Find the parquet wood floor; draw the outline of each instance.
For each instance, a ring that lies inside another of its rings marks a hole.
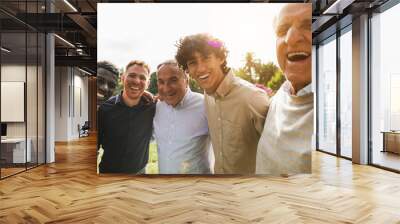
[[[255,176],[251,177],[239,176],[211,177],[145,176],[107,175],[97,176],[95,164],[95,137],[90,137],[66,144],[56,144],[56,163],[42,166],[18,175],[0,181],[0,223],[373,223],[400,223],[400,175],[368,166],[354,165],[349,161],[318,152],[313,152],[313,174],[284,177]]]
[[[10,167],[12,168],[6,167],[8,168],[1,168],[1,173],[2,177],[6,177],[11,175],[25,170],[25,167],[21,168],[23,167],[16,167],[18,168]]]

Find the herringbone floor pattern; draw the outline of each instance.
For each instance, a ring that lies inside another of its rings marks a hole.
[[[106,175],[96,176],[95,138],[90,137],[67,144],[56,144],[56,163],[40,167],[0,181],[0,223],[373,223],[400,223],[400,175],[367,166],[352,165],[350,161],[336,158],[316,151],[313,155],[313,174],[288,177],[273,177],[261,176],[247,177],[239,176],[215,177],[143,176]]]

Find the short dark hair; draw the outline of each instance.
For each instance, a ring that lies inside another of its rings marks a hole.
[[[197,52],[204,56],[209,55],[213,53],[217,57],[224,60],[223,65],[222,63],[221,68],[225,75],[229,70],[226,59],[228,54],[228,51],[222,41],[210,35],[205,33],[190,35],[180,39],[176,46],[178,47],[177,52],[175,58],[179,65],[183,70],[187,70],[187,62],[193,58],[195,52]]]
[[[117,77],[118,77],[119,73],[118,68],[117,70],[116,66],[111,63],[107,61],[101,61],[97,63],[97,69],[101,68],[106,70],[110,72]]]

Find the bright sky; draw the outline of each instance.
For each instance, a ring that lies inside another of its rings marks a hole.
[[[206,32],[223,41],[229,51],[228,60],[228,66],[235,68],[243,66],[246,52],[254,52],[254,56],[265,63],[272,61],[277,64],[275,52],[275,37],[272,24],[275,16],[284,5],[275,3],[211,3],[207,4],[201,3],[175,3],[171,4],[149,3],[98,3],[98,30],[97,35],[98,61],[107,60],[120,68],[124,67],[129,61],[137,59],[143,60],[150,65],[152,72],[156,69],[157,65],[165,60],[174,58],[176,51],[175,45],[180,38],[189,35]]]

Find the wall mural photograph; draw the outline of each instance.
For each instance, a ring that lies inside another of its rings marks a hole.
[[[311,4],[192,4],[116,4],[107,3],[98,5],[98,75],[98,173],[158,174],[261,174],[284,175],[311,172],[311,138],[313,131],[313,112],[314,96],[311,85]],[[164,19],[152,19],[152,14]]]

